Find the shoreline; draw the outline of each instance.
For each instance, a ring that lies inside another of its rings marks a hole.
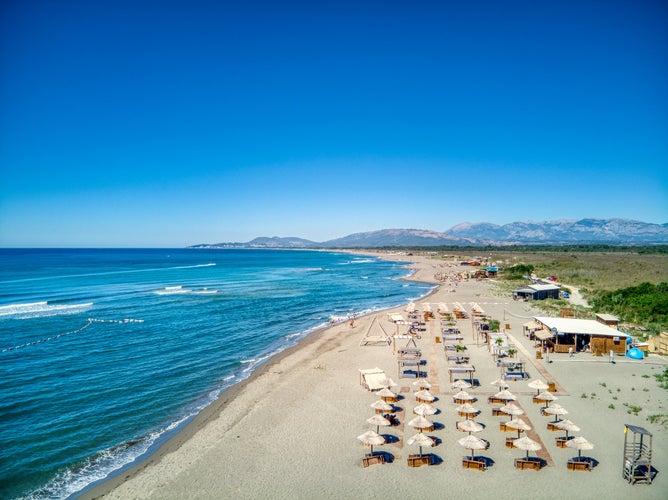
[[[136,460],[125,465],[105,478],[95,481],[78,492],[74,493],[66,498],[89,500],[104,497],[120,485],[133,478],[152,465],[158,463],[167,455],[176,451],[209,423],[220,415],[227,405],[243,392],[246,386],[252,383],[280,363],[284,359],[315,343],[318,339],[318,335],[326,331],[346,324],[345,321],[315,329],[299,339],[295,344],[272,356],[265,362],[257,366],[248,377],[232,385],[226,389],[212,402],[195,415],[177,431],[162,442],[152,451],[148,451]],[[414,268],[415,262],[401,259],[385,258],[392,256],[378,252],[353,251],[340,251],[354,255],[366,255],[393,262],[406,262],[406,269],[411,269],[411,273],[398,279],[404,281],[413,281],[434,285],[433,289],[419,298],[419,301],[435,294],[440,286],[438,283],[416,279],[419,269]],[[356,318],[357,320],[401,308],[408,303],[370,312]]]
[[[439,442],[431,451],[442,461],[436,467],[407,468],[406,456],[416,451],[404,441],[416,432],[406,424],[412,417],[413,382],[398,378],[400,397],[399,427],[382,428],[381,432],[396,438],[379,448],[393,457],[393,463],[363,468],[360,461],[365,449],[355,438],[370,427],[364,421],[373,413],[369,406],[375,396],[360,387],[358,369],[378,366],[395,379],[396,357],[387,346],[360,346],[360,336],[377,321],[394,330],[386,315],[404,311],[403,305],[357,317],[355,329],[342,322],[313,332],[256,368],[248,378],[229,388],[148,458],[78,494],[77,498],[309,498],[388,498],[388,485],[392,484],[392,496],[409,495],[433,498],[443,491],[474,498],[494,495],[499,500],[522,498],[522,492],[537,498],[560,498],[596,492],[609,498],[663,498],[668,451],[666,431],[646,421],[646,416],[663,411],[664,393],[652,376],[668,363],[655,355],[645,363],[626,361],[613,365],[580,353],[573,360],[566,355],[552,355],[552,361],[533,359],[533,344],[522,335],[523,318],[537,314],[530,305],[494,295],[491,282],[464,281],[455,291],[435,281],[434,272],[467,270],[426,256],[389,255],[376,252],[357,252],[405,264],[415,272],[404,279],[436,285],[420,302],[478,302],[494,318],[509,323],[509,337],[520,349],[529,376],[557,382],[558,397],[587,438],[597,446],[589,454],[601,463],[588,473],[566,471],[565,461],[575,451],[556,448],[554,434],[545,429],[546,417],[542,416],[525,381],[509,382],[533,429],[531,437],[540,440],[549,465],[539,472],[514,470],[513,459],[525,452],[505,447],[505,434],[498,429],[499,417],[492,417],[486,397],[496,390],[488,384],[500,375],[486,345],[478,345],[472,334],[472,320],[457,321],[481,385],[474,390],[481,412],[478,420],[486,427],[481,436],[492,444],[488,455],[495,463],[484,473],[462,469],[460,459],[467,452],[457,444],[456,412],[450,399],[454,393],[448,381],[448,366],[439,341],[440,320],[428,320],[418,343],[429,368],[429,376],[439,413],[433,417],[440,425],[432,434]],[[629,486],[621,478],[621,440],[624,422],[646,427],[654,433],[654,467],[660,471],[653,486]],[[631,407],[643,408],[640,417],[631,414]],[[514,485],[509,488],[499,488],[500,482]]]

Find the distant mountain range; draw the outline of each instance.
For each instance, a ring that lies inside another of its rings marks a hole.
[[[194,245],[188,248],[367,248],[390,247],[449,246],[501,246],[521,244],[552,245],[577,244],[605,244],[620,245],[668,244],[668,224],[657,224],[625,219],[601,219],[561,220],[539,222],[515,222],[503,225],[487,223],[461,223],[444,232],[418,229],[387,229],[353,234],[324,242],[317,242],[295,237],[260,237],[248,242],[202,244]]]

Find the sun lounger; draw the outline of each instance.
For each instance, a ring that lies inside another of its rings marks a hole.
[[[569,459],[567,463],[567,469],[574,471],[591,471],[591,460],[585,460]]]
[[[463,468],[474,469],[482,471],[486,470],[486,461],[482,460],[473,459],[465,457],[462,460],[462,464]]]
[[[504,406],[507,402],[506,400],[498,398],[496,398],[493,396],[489,396],[488,398],[488,402],[491,404],[504,404]]]
[[[459,335],[447,334],[443,334],[443,339],[446,341],[461,341],[463,340],[463,336]]]
[[[432,465],[432,458],[430,454],[424,455],[417,454],[413,454],[408,456],[408,467],[419,467],[423,465]]]
[[[541,470],[542,466],[542,461],[537,458],[528,458],[530,459],[523,458],[515,459],[515,468],[522,470],[530,469],[531,470]]]
[[[508,448],[515,448],[514,443],[515,437],[506,437],[505,446]]]
[[[547,425],[547,429],[551,431],[560,431],[563,429],[560,429],[555,425],[559,422],[548,422]]]

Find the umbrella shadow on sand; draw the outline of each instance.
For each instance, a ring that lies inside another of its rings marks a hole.
[[[486,456],[478,455],[474,455],[472,460],[480,461],[485,463],[485,467],[488,468],[494,465],[495,461],[491,458]],[[465,458],[469,459],[470,457],[467,455]]]
[[[390,463],[394,462],[395,458],[393,454],[389,452],[385,451],[376,451],[375,450],[374,455],[379,456],[383,456],[384,458],[384,462],[386,463]]]
[[[440,456],[433,453],[429,453],[431,454],[426,454],[424,455],[429,455],[431,458],[431,464],[434,465],[438,465],[442,463],[443,463],[443,460]]]
[[[397,436],[390,434],[382,434],[381,436],[385,439],[385,443],[387,444],[391,444],[399,442],[400,440]]]
[[[572,460],[576,461],[589,462],[591,467],[591,469],[593,469],[599,465],[599,461],[591,457],[587,457],[583,455],[584,456],[577,457],[579,456],[572,457]]]

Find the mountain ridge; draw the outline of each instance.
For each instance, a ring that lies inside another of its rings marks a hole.
[[[424,229],[386,229],[356,233],[322,242],[318,242],[296,237],[259,237],[245,243],[235,242],[193,245],[187,248],[354,248],[440,246],[501,246],[530,244],[541,245],[588,244],[635,245],[668,243],[668,223],[660,224],[643,222],[631,219],[617,218],[606,219],[585,218],[581,219],[562,219],[538,222],[530,221],[521,221],[500,225],[484,222],[462,222],[443,232]]]

